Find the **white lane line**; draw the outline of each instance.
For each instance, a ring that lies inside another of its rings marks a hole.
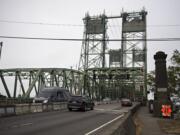
[[[26,124],[21,124],[21,126],[28,126],[33,124],[31,123],[24,123]]]
[[[13,125],[12,128],[19,128],[20,127],[32,125],[34,123],[23,123],[25,124]]]
[[[95,129],[85,134],[85,135],[89,135],[97,131],[102,128],[115,121],[123,117],[124,115],[125,114],[121,114],[121,115],[110,121],[106,123]]]
[[[95,109],[93,110],[100,111],[117,111],[118,112],[122,110],[118,110],[106,109]]]

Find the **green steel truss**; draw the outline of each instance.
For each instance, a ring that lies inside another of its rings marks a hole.
[[[104,14],[99,16],[92,16],[87,15],[84,19],[85,28],[84,37],[81,53],[79,69],[83,69],[84,73],[84,90],[84,94],[88,94],[94,98],[100,100],[106,97],[109,97],[113,99],[118,98],[125,97],[129,97],[135,99],[139,96],[145,96],[147,88],[146,78],[147,70],[147,59],[146,36],[146,19],[147,11],[143,10],[139,12],[122,12],[121,16],[111,16],[109,17]],[[117,50],[112,50],[109,47],[110,41],[107,45],[107,31],[108,19],[115,19],[117,18],[122,18],[122,40],[121,44]],[[108,61],[104,58],[109,55],[110,56],[109,61],[109,67],[107,66]],[[92,59],[92,55],[94,56]]]
[[[110,97],[108,98],[115,99],[125,97],[129,97],[131,98],[135,96],[135,88],[133,88],[137,85],[143,85],[144,83],[143,73],[144,73],[142,68],[136,67],[138,68],[114,68],[110,67],[112,68],[93,68],[86,70],[86,74],[87,74],[85,81],[86,80],[84,85],[87,93],[84,94],[89,94],[93,99],[100,100],[104,99],[106,97]]]
[[[147,12],[143,10],[140,12],[134,12],[128,13],[124,12],[119,16],[114,16],[108,17],[104,14],[97,16],[92,17],[87,14],[84,20],[85,27],[84,34],[84,38],[82,46],[80,59],[79,66],[79,71],[71,69],[59,68],[40,68],[18,69],[0,69],[0,76],[3,87],[8,97],[12,97],[16,98],[20,89],[22,97],[27,98],[34,92],[36,95],[42,87],[57,86],[67,88],[73,94],[84,94],[88,95],[97,100],[101,100],[106,97],[109,97],[113,99],[124,97],[136,98],[137,93],[141,93],[141,96],[145,96],[146,92],[147,57],[146,40],[146,18]],[[119,59],[115,61],[118,66],[114,67],[109,62],[109,67],[107,67],[108,63],[106,58],[109,52],[107,44],[107,27],[108,19],[113,19],[115,18],[122,18],[122,41],[119,48],[120,49],[113,51],[117,53]],[[11,77],[11,80],[7,79]],[[11,89],[9,88],[11,85]]]
[[[9,99],[10,98],[15,98],[19,96],[20,93],[21,97],[26,98],[30,97],[31,93],[35,92],[35,96],[43,87],[47,87],[56,86],[66,88],[73,94],[82,94],[83,82],[83,73],[72,69],[58,68],[24,68],[20,69],[1,69],[0,72],[0,76],[3,86],[4,89]]]

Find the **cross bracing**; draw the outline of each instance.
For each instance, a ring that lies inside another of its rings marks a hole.
[[[114,99],[121,98],[125,96],[134,97],[135,93],[135,86],[140,85],[144,85],[143,71],[143,68],[138,67],[134,68],[128,68],[130,67],[124,68],[120,68],[113,67],[109,68],[93,68],[86,70],[86,73],[88,77],[85,79],[87,80],[85,85],[86,87],[85,88],[89,94],[92,98],[97,100],[101,100],[106,97],[108,97]]]
[[[132,89],[129,96],[130,97],[136,99],[136,93],[141,93],[141,96],[145,96],[147,87],[146,85],[147,63],[146,35],[146,19],[147,11],[143,10],[139,12],[122,12],[120,16],[111,16],[109,17],[104,14],[97,16],[89,16],[88,13],[84,19],[84,38],[82,46],[79,68],[80,70],[84,71],[85,76],[84,79],[84,88],[88,91],[90,95],[96,98],[102,99],[108,96],[119,98],[123,96],[122,92],[127,93],[124,96],[128,96],[126,88]],[[109,77],[109,71],[113,71],[117,72],[116,74],[128,69],[133,69],[128,71],[128,75],[130,75],[130,79],[126,79],[122,77],[123,75],[114,76],[111,81],[107,79],[107,74]],[[115,48],[111,48],[113,42],[108,42],[108,38],[110,34],[109,32],[113,33],[111,34],[116,34],[116,38],[121,36],[121,44],[117,43]],[[121,20],[122,25],[121,28],[116,27],[115,32],[112,31],[113,29],[108,30],[109,22],[116,22],[117,26],[119,24],[117,20]],[[92,77],[92,68],[94,73],[96,72],[100,78],[93,80]],[[137,75],[138,71],[137,68],[141,69],[141,73]],[[123,30],[118,35],[118,31]],[[119,87],[114,88],[115,84]],[[117,94],[114,90],[118,90]],[[108,95],[107,93],[110,93],[111,90],[111,94]],[[103,70],[107,68],[109,70]],[[99,73],[103,71],[103,74]],[[121,78],[119,80],[118,76]]]
[[[4,89],[6,93],[9,98],[13,97],[14,98],[20,96],[24,98],[28,98],[33,93],[38,94],[39,91],[44,87],[51,87],[56,86],[66,88],[73,94],[82,94],[83,87],[82,85],[83,73],[76,70],[63,68],[18,68],[16,69],[1,69],[0,72],[0,76],[3,86]],[[11,88],[8,87],[12,84]],[[9,82],[14,82],[12,83],[14,84],[10,83]],[[20,92],[18,92],[19,90],[20,88]]]

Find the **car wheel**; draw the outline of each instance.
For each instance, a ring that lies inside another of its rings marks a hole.
[[[72,111],[72,108],[68,108],[69,111]]]
[[[84,102],[83,105],[82,111],[86,112],[85,111],[87,110],[87,106]]]
[[[91,110],[94,110],[94,106],[93,107],[92,105]]]

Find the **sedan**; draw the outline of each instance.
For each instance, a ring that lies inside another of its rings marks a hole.
[[[123,98],[122,100],[121,98],[121,105],[124,106],[132,106],[132,101],[131,100],[127,98]]]
[[[93,110],[94,108],[94,103],[89,97],[85,96],[72,96],[70,100],[68,102],[67,107],[69,111],[72,111],[72,109],[76,109],[84,111],[89,110],[87,109]]]

